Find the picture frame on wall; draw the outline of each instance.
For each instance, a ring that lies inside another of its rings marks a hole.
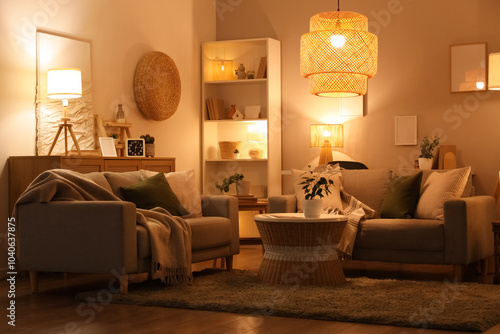
[[[399,146],[408,145],[417,145],[417,116],[395,116],[395,145],[401,145]]]
[[[477,91],[487,91],[487,43],[470,43],[468,44],[458,44],[450,46],[450,74],[451,92],[455,93]]]
[[[116,146],[115,148],[114,139],[111,137],[99,137],[99,141],[101,154],[104,157],[117,157]]]

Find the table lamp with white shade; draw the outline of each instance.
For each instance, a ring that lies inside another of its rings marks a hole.
[[[320,147],[321,149],[319,165],[325,165],[332,160],[332,148],[342,148],[344,140],[343,131],[343,124],[312,124],[310,128],[311,138],[310,147]]]
[[[67,116],[68,99],[77,98],[82,97],[82,89],[81,70],[74,68],[56,68],[54,69],[49,69],[47,73],[47,97],[49,98],[62,100],[64,111],[63,118],[61,118],[62,124],[59,124],[59,128],[49,151],[48,155],[50,156],[56,144],[58,138],[62,130],[64,129],[65,141],[65,154],[67,157],[68,153],[67,132],[69,131],[73,141],[77,149],[79,155],[82,155],[76,138],[72,128],[73,124],[68,123],[70,119]]]
[[[489,79],[488,85],[488,89],[491,90],[500,90],[500,52],[496,52],[498,53],[491,53],[489,56],[489,68],[488,81]]]

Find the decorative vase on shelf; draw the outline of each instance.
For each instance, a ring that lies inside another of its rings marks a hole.
[[[322,206],[322,199],[320,198],[315,198],[311,199],[304,199],[303,202],[303,209],[305,218],[319,218],[321,214]]]
[[[250,181],[244,180],[240,180],[236,182],[236,191],[237,195],[249,195],[250,193]]]
[[[424,170],[428,170],[432,169],[433,161],[433,159],[431,158],[418,158],[419,169]]]
[[[118,104],[118,110],[116,116],[116,121],[119,123],[126,123],[125,116],[123,109],[122,104]]]
[[[237,75],[238,79],[245,79],[246,77],[245,68],[243,64],[240,64],[237,70]]]
[[[155,153],[155,144],[153,143],[146,143],[145,146],[145,153],[146,157],[154,157]]]
[[[248,152],[250,158],[253,159],[261,159],[263,156],[263,150],[261,148],[255,147],[254,148],[250,148]]]

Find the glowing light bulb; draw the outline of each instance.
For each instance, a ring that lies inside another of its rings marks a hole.
[[[485,87],[485,82],[476,82],[476,85],[477,89],[484,89]]]
[[[336,48],[340,48],[343,47],[346,41],[346,38],[342,35],[332,35],[330,39],[331,45]]]
[[[327,130],[326,129],[323,133],[323,137],[328,138],[326,137],[330,137],[331,133]]]

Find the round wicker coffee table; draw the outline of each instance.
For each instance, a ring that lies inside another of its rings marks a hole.
[[[273,284],[288,285],[335,285],[345,283],[345,277],[336,251],[348,217],[339,215],[322,215],[318,218],[306,219],[302,213],[277,213],[275,214],[261,214],[254,217],[257,226],[260,233],[265,251],[258,275],[262,282]]]

